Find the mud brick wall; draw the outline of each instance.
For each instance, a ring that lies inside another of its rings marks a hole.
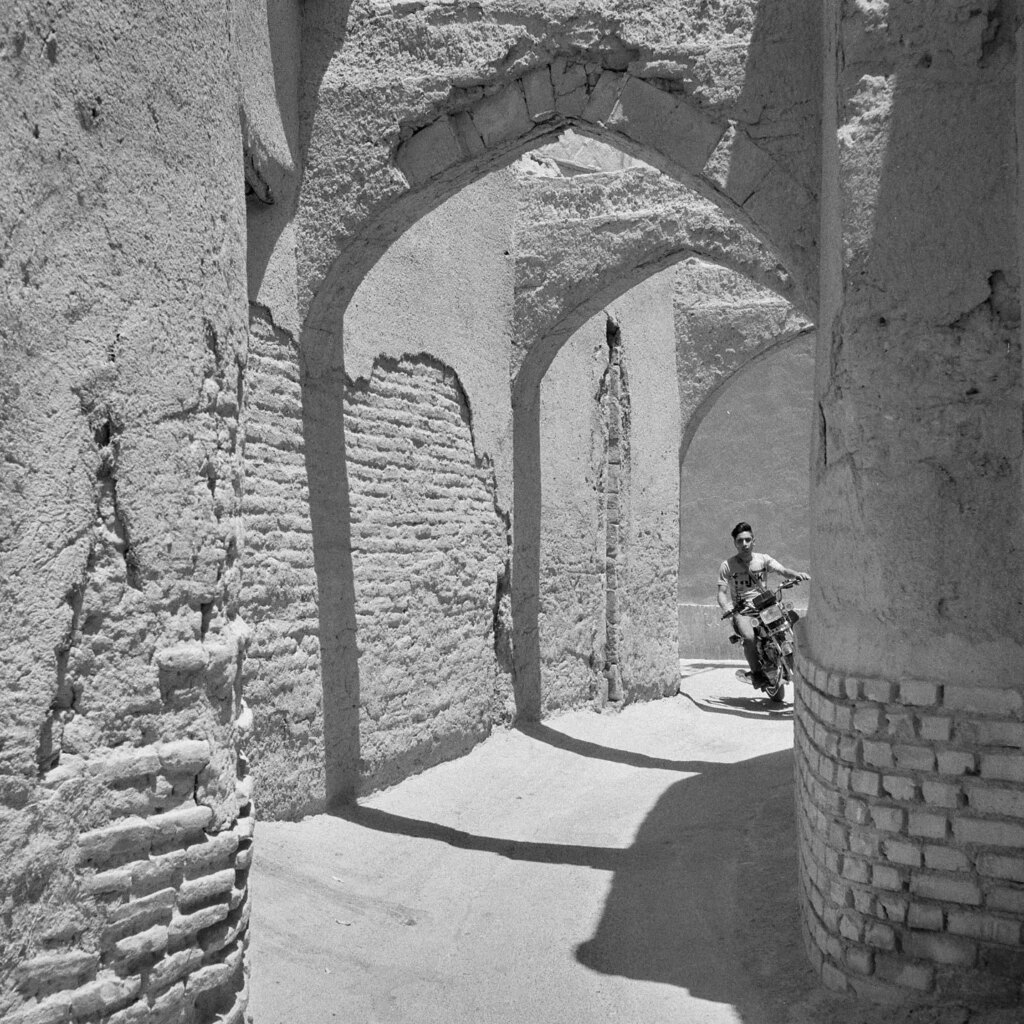
[[[389,784],[411,773],[463,753],[488,734],[496,722],[509,720],[514,710],[510,677],[507,624],[502,611],[508,586],[509,527],[495,505],[494,474],[488,462],[477,459],[467,398],[454,371],[428,356],[377,360],[369,380],[348,386],[345,404],[346,453],[351,500],[352,548],[359,661],[361,759],[364,788]]]
[[[541,703],[546,711],[606,700],[633,702],[674,693],[678,685],[677,592],[678,540],[677,512],[679,403],[675,374],[672,317],[672,269],[639,285],[609,310],[592,317],[566,341],[548,369],[541,387],[542,516],[540,574]]]
[[[194,793],[211,766],[213,752],[206,741],[182,740],[104,752],[90,759],[86,772],[122,810],[112,823],[80,833],[71,851],[79,889],[78,915],[66,919],[44,935],[42,948],[21,962],[14,973],[15,990],[25,1003],[4,1019],[11,1024],[26,1024],[101,1019],[109,1024],[209,1021],[242,1024],[247,996],[243,959],[249,915],[247,877],[250,864],[254,814],[246,777],[235,787],[241,810],[231,824],[218,823],[213,808],[196,802]],[[56,795],[73,773],[67,767],[54,769],[45,781]]]
[[[454,372],[427,356],[377,361],[369,380],[348,384],[343,395],[348,490],[358,650],[360,788],[368,791],[466,751],[514,712],[508,670],[508,524],[495,507],[493,471],[475,455],[469,406]],[[247,700],[253,711],[252,770],[266,815],[292,818],[323,806],[326,794],[323,683],[320,655],[318,592],[304,453],[301,384],[291,335],[276,328],[266,311],[253,308],[247,374],[245,515],[247,532],[246,603],[252,633],[244,669]]]
[[[540,609],[539,617],[542,708],[546,713],[594,701],[603,702],[608,692],[605,671],[607,636],[605,573],[607,519],[604,490],[607,454],[604,401],[600,399],[608,369],[606,316],[594,317],[560,349],[541,385],[541,506]]]
[[[245,597],[252,634],[244,674],[245,692],[254,714],[253,773],[263,812],[274,817],[293,817],[322,804],[324,789],[322,690],[316,579],[303,442],[301,394],[297,356],[291,335],[278,329],[264,309],[252,306],[247,381],[245,511],[247,538]]]
[[[22,763],[3,773],[0,854],[3,864],[5,932],[0,961],[0,1018],[13,1024],[89,1020],[202,1022],[241,1018],[245,1007],[244,938],[248,920],[246,877],[253,821],[244,749],[251,725],[240,687],[249,629],[239,614],[241,535],[240,395],[244,340],[234,331],[224,336],[207,320],[202,333],[197,407],[167,420],[175,434],[168,445],[159,425],[132,426],[120,413],[127,389],[115,368],[85,379],[77,395],[93,449],[82,465],[91,470],[93,515],[73,547],[78,569],[59,603],[66,630],[43,665],[51,671],[48,711],[37,733],[31,779]],[[141,491],[168,517],[159,534],[139,508]],[[183,484],[172,499],[162,490],[173,473]],[[158,462],[146,448],[154,444],[165,454]],[[139,467],[143,462],[155,468],[155,480]]]
[[[1021,922],[1024,909],[1024,699],[1018,690],[906,680],[859,678],[825,670],[798,655],[796,738],[801,883],[808,951],[828,986],[876,999],[925,998],[1012,1005],[1024,995],[1024,948]]]

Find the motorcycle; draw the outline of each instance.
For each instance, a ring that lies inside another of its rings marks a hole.
[[[766,591],[743,606],[729,611],[722,618],[729,618],[735,613],[747,615],[754,619],[754,634],[761,671],[767,678],[768,682],[758,688],[762,688],[772,703],[781,703],[785,697],[785,683],[794,679],[793,658],[795,640],[792,627],[799,617],[791,605],[782,601],[782,592],[803,582],[797,578],[783,581],[774,591]],[[734,633],[729,639],[731,643],[739,643],[742,637]]]

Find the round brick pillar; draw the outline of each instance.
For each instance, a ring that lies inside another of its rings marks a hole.
[[[831,0],[826,8],[822,214],[822,301],[817,362],[817,427],[812,464],[812,597],[799,665],[796,734],[803,912],[809,954],[828,986],[876,999],[1020,1004],[1024,974],[1024,709],[1021,367],[1017,210],[1016,41],[1008,6],[992,2],[971,8]]]

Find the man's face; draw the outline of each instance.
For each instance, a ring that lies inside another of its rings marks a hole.
[[[753,553],[753,536],[751,532],[747,531],[743,531],[736,535],[734,539],[734,544],[741,560],[749,560]]]

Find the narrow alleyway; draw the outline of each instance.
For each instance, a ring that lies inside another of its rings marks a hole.
[[[260,823],[259,855],[254,866],[252,1011],[257,1024],[340,1022],[446,1024],[535,1021],[548,1024],[588,1021],[707,1024],[809,1024],[823,1020],[875,1024],[869,1008],[856,1011],[818,990],[802,953],[797,912],[790,711],[767,714],[731,668],[693,666],[679,696],[610,713],[573,712],[521,731],[500,732],[461,760],[438,767],[368,799],[346,817],[318,816],[299,823]]]

